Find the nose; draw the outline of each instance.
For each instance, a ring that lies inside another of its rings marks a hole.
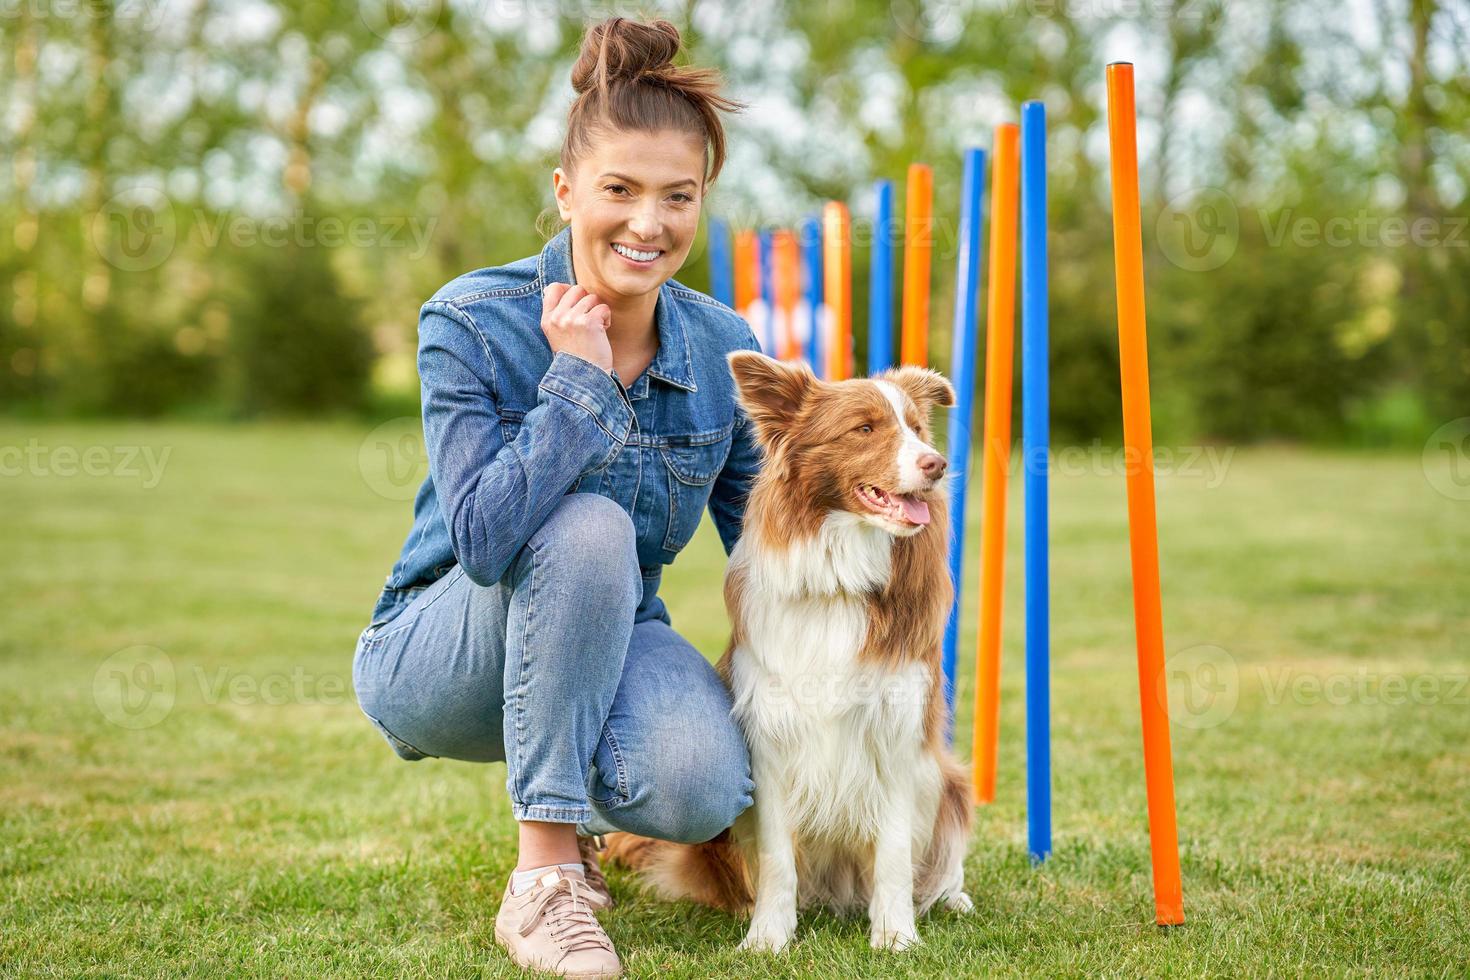
[[[936,453],[929,452],[918,457],[917,466],[927,479],[935,481],[943,476],[947,468],[947,462],[944,457]]]
[[[661,232],[661,224],[656,213],[645,211],[641,211],[629,220],[629,229],[634,235],[644,241],[652,241],[658,238]]]

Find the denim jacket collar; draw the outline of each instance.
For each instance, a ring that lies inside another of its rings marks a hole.
[[[660,288],[655,310],[656,327],[659,335],[659,350],[646,371],[647,375],[691,392],[697,391],[683,313],[669,283],[665,282]],[[542,284],[553,282],[576,283],[571,258],[571,229],[567,226],[544,246],[538,261],[538,274]]]

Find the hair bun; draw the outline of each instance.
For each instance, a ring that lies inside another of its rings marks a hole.
[[[592,27],[585,36],[578,60],[571,73],[572,86],[579,95],[593,89],[604,89],[616,80],[634,81],[647,76],[660,77],[673,67],[674,58],[680,49],[681,37],[677,28],[665,19],[644,23],[620,16],[610,18]]]

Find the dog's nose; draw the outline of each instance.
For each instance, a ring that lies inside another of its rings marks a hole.
[[[940,479],[944,474],[947,468],[947,462],[944,457],[936,453],[926,453],[917,458],[917,465],[926,478],[932,481]]]

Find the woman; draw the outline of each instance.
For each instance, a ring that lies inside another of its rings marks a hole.
[[[748,756],[723,686],[707,661],[677,632],[657,591],[663,569],[689,541],[708,505],[728,554],[740,533],[745,497],[760,460],[747,417],[738,409],[725,355],[734,349],[759,349],[750,327],[727,307],[672,280],[694,241],[702,199],[723,166],[725,142],[719,112],[742,108],[719,94],[717,72],[672,66],[680,35],[672,25],[614,18],[589,29],[571,79],[577,92],[553,186],[564,229],[536,257],[463,275],[440,290],[421,310],[419,360],[429,475],[415,499],[414,525],[356,650],[353,676],[360,706],[400,756],[507,762],[507,789],[519,828],[519,857],[497,916],[496,937],[518,964],[569,976],[618,975],[619,958],[591,910],[612,904],[587,836],[617,829],[689,843],[713,838],[753,801]]]

